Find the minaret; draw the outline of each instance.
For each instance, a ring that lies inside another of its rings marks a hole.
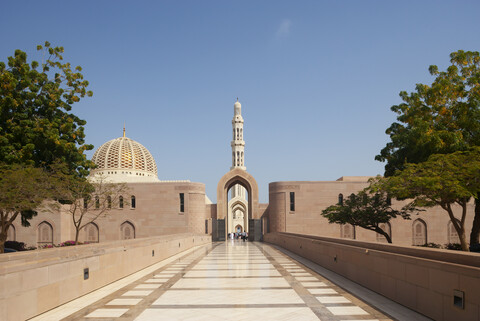
[[[244,153],[245,143],[243,139],[243,127],[244,121],[241,114],[241,104],[239,103],[237,97],[237,100],[234,104],[234,116],[232,121],[233,135],[233,139],[231,143],[232,151],[232,167],[229,169],[239,168],[243,170],[247,170],[244,164]]]

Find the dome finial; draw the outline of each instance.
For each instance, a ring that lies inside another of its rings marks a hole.
[[[123,137],[126,137],[125,132],[125,123],[124,121],[123,132]]]

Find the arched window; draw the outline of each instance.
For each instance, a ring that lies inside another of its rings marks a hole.
[[[83,203],[84,209],[87,209],[88,207],[89,198],[87,197],[86,196],[83,200]]]
[[[450,220],[448,223],[447,229],[448,227],[448,242],[451,243],[460,243],[460,240],[457,232],[454,227],[453,223]]]
[[[381,223],[380,222],[379,227],[391,237],[389,238],[393,237],[391,235],[391,227],[390,223],[386,222],[388,223]],[[387,242],[387,240],[384,235],[377,233],[376,234],[376,238],[377,242]]]
[[[343,205],[343,194],[339,194],[338,197],[338,205]]]
[[[243,140],[243,130],[241,127],[240,132],[240,139]]]
[[[100,200],[98,196],[95,196],[95,209],[99,209],[100,207]]]
[[[233,140],[235,140],[235,129],[233,129]]]
[[[131,198],[131,208],[134,209],[136,208],[136,200],[135,196],[132,195]]]
[[[418,219],[414,221],[412,225],[413,245],[419,246],[421,245],[425,245],[427,242],[427,229],[426,224],[423,220],[419,219]]]
[[[7,233],[7,241],[15,241],[16,239],[16,230],[14,225],[13,224],[9,226]]]
[[[107,205],[109,209],[112,208],[112,200],[111,196],[107,196]]]
[[[99,229],[98,227],[94,222],[90,223],[84,228],[84,233],[85,237],[84,238],[85,242],[92,243],[98,243],[99,241]]]
[[[125,240],[126,239],[134,239],[135,237],[135,228],[131,222],[125,221],[121,226],[121,239]]]
[[[238,140],[239,138],[239,130],[238,127],[236,131],[237,133],[236,139]]]
[[[123,196],[119,196],[119,208],[123,209],[124,207],[124,201]]]
[[[349,224],[345,224],[341,226],[341,236],[342,238],[355,239],[355,228],[353,225]]]
[[[50,244],[53,244],[53,229],[50,223],[43,221],[38,225],[37,232],[37,242],[39,246]]]

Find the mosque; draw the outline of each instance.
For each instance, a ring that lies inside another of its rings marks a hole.
[[[229,232],[248,232],[250,240],[261,241],[267,232],[287,232],[300,234],[352,239],[374,242],[387,242],[383,236],[351,225],[330,224],[320,215],[323,209],[338,202],[343,202],[343,198],[368,186],[368,176],[342,177],[335,181],[293,181],[273,182],[269,184],[269,204],[259,203],[258,186],[253,176],[246,171],[245,158],[244,123],[241,104],[238,100],[234,104],[234,113],[232,121],[232,164],[229,171],[219,181],[217,187],[217,204],[212,204],[205,192],[205,184],[186,180],[172,181],[159,181],[156,163],[148,149],[141,144],[125,136],[125,129],[123,136],[106,142],[97,149],[92,158],[97,167],[91,171],[91,178],[101,175],[116,183],[125,183],[129,193],[121,196],[108,212],[82,230],[79,240],[85,242],[99,242],[184,233],[212,235],[213,240],[224,240]],[[432,242],[437,244],[458,243],[458,237],[447,215],[439,208],[433,208],[412,216],[412,220],[395,219],[381,226],[391,237],[394,244],[403,245],[421,245]],[[31,227],[22,227],[19,218],[9,230],[8,239],[24,242],[31,246],[41,246],[60,243],[75,238],[75,230],[65,207],[53,213],[41,212],[30,221]],[[466,224],[467,231],[471,230],[472,221],[472,217]]]

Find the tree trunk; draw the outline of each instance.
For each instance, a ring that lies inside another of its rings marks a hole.
[[[75,245],[79,244],[78,243],[79,234],[80,230],[79,228],[76,228],[75,241]]]
[[[392,243],[391,237],[382,229],[378,227],[375,228],[375,232],[376,232],[384,236],[386,239],[388,243]]]
[[[462,251],[469,251],[469,246],[466,240],[466,234],[463,228],[462,230],[459,234],[460,243],[461,245]]]
[[[7,237],[7,233],[5,232],[6,233],[1,233],[0,236],[0,253],[4,253],[4,247]]]
[[[475,207],[473,224],[470,236],[470,246],[480,243],[479,241],[480,227],[480,199],[476,198],[475,201]],[[479,197],[480,195],[477,194],[477,197]]]
[[[456,219],[453,213],[453,211],[450,204],[447,204],[446,207],[441,206],[448,211],[447,212],[454,227],[458,235],[460,242],[462,251],[469,251],[469,247],[467,242],[466,241],[465,226],[461,223],[465,221],[464,220],[460,221]],[[462,211],[463,215],[462,216],[466,214],[466,202],[465,204],[461,204],[462,206]]]

